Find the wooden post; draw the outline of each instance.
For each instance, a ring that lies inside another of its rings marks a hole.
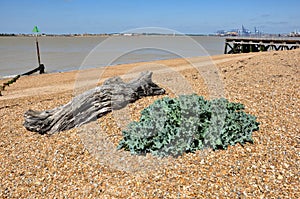
[[[224,54],[227,54],[227,45],[228,45],[226,41],[225,45]]]
[[[37,37],[38,37],[36,34],[36,44],[37,52],[38,62],[38,66],[40,66],[41,65],[40,54],[38,41]]]
[[[233,54],[237,53],[237,44],[234,43],[233,48]]]
[[[260,52],[263,52],[264,50],[264,45],[262,44],[260,44]]]
[[[225,54],[234,54],[233,49],[233,47],[227,42],[226,41],[225,48]],[[229,50],[226,49],[229,48]]]
[[[24,74],[28,75],[32,73],[37,71],[35,70],[39,70],[41,75],[43,72],[44,74],[45,68],[46,67],[42,64],[41,63],[40,53],[39,49],[38,38],[38,32],[40,32],[37,26],[35,26],[32,31],[33,32],[36,34],[36,47],[37,51],[38,63],[38,68],[33,70],[34,71],[32,71],[29,72]]]

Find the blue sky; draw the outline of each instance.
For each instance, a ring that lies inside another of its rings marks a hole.
[[[223,29],[228,30],[241,27],[243,25],[247,28],[253,31],[255,26],[265,33],[288,33],[297,29],[300,31],[300,1],[298,0],[232,0],[179,0],[90,0],[21,0],[17,1],[11,0],[0,0],[0,33],[30,33],[34,25],[38,25],[41,31],[45,33],[107,33],[122,32],[132,29],[146,27],[159,27],[171,29],[184,33],[212,33]]]

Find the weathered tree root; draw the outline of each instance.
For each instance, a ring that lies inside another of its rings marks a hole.
[[[24,125],[27,130],[40,133],[41,134],[53,134],[56,132],[67,130],[76,127],[80,126],[89,122],[94,121],[111,111],[123,108],[129,103],[132,103],[138,99],[147,96],[164,94],[165,90],[152,82],[152,72],[142,72],[139,78],[133,80],[128,83],[123,82],[120,77],[114,77],[105,81],[103,85],[87,91],[73,98],[69,103],[51,110],[39,111],[28,110],[24,115],[25,119]]]

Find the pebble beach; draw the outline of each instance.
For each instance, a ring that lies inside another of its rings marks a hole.
[[[300,198],[300,88],[300,50],[228,55],[222,55],[210,57],[197,57],[118,65],[109,67],[20,77],[17,82],[5,88],[0,99],[0,198]],[[177,158],[160,158],[148,155],[142,157],[130,155],[130,152],[115,150],[122,137],[122,129],[131,121],[139,119],[140,112],[156,100],[166,96],[172,97],[191,93],[196,93],[208,99],[216,97],[225,97],[230,101],[245,104],[245,112],[255,115],[260,123],[260,130],[253,133],[254,144],[229,146],[227,150],[214,151],[210,149],[184,154]],[[105,79],[115,76],[119,76],[126,81],[138,76],[139,72],[147,70],[153,71],[153,81],[167,90],[166,94],[161,96],[145,97],[129,105],[123,110],[112,112],[92,123],[76,128],[49,136],[27,131],[23,126],[25,112],[30,109],[37,110],[48,110],[67,103],[76,95],[86,90],[102,84]],[[1,85],[8,80],[2,78]]]

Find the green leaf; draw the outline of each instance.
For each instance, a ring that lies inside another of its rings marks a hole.
[[[157,156],[177,156],[187,152],[193,152],[208,147],[215,149],[226,149],[228,145],[234,145],[238,143],[244,144],[245,142],[249,142],[253,143],[252,132],[259,130],[259,124],[256,120],[256,117],[241,111],[245,108],[243,104],[230,102],[226,99],[222,98],[208,101],[201,96],[194,94],[190,95],[183,95],[173,99],[166,97],[156,101],[141,112],[140,122],[131,122],[123,133],[123,138],[119,143],[118,149],[128,150],[133,154],[143,154],[149,152]]]

